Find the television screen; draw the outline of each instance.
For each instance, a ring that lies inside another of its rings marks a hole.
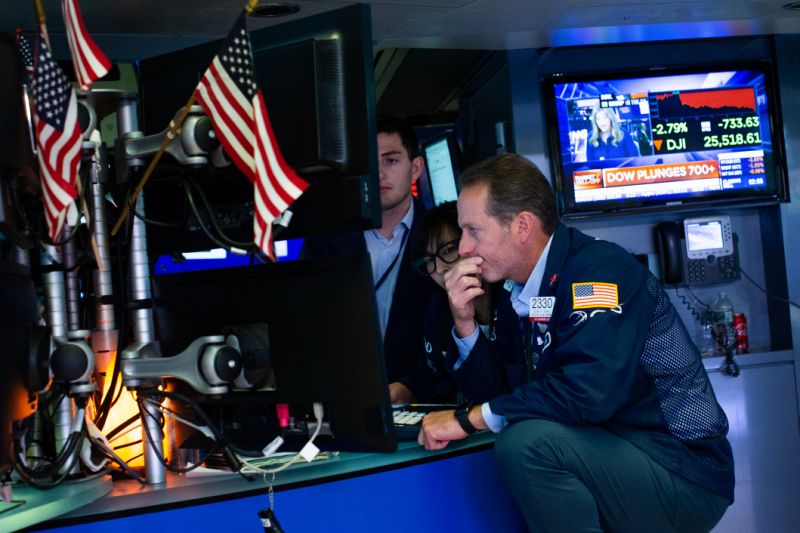
[[[563,77],[556,76],[545,80],[554,174],[561,212],[565,217],[706,203],[765,203],[786,199],[785,170],[780,124],[770,67],[766,62],[732,68],[672,71],[654,70],[633,74]]]
[[[457,142],[452,131],[439,135],[428,141],[422,143],[426,172],[428,179],[428,186],[434,207],[446,202],[457,200],[458,195],[457,184],[457,176],[460,171]]]

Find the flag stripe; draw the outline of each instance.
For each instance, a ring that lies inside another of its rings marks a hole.
[[[217,130],[217,136],[236,165],[252,182],[254,172],[252,133],[252,106],[236,94],[238,91],[232,90],[232,83],[217,59],[215,58],[198,87],[196,93],[198,101],[210,116]]]
[[[230,141],[244,159],[249,162],[252,157],[252,149],[253,145],[251,137],[252,131],[251,122],[252,110],[239,108],[228,96],[228,91],[218,84],[213,77],[209,77],[208,84],[201,85],[203,92],[203,99],[215,116],[211,118],[222,122],[223,131],[221,137],[226,139],[233,137]],[[252,173],[252,163],[249,163],[250,173]]]
[[[197,99],[212,120],[219,140],[236,166],[252,181],[254,164],[249,149],[244,147],[239,137],[245,133],[231,127],[227,119],[228,115],[225,114],[225,104],[218,102],[214,95],[209,93],[205,84],[197,88]]]
[[[259,120],[263,123],[263,127],[266,131],[266,136],[260,131],[259,139],[268,139],[267,150],[270,165],[283,187],[293,199],[299,196],[308,187],[308,183],[300,178],[294,171],[285,161],[279,150],[277,150],[278,144],[274,133],[266,106],[263,99],[263,95],[260,90],[257,95],[258,101],[257,110],[261,113],[256,115],[257,120]]]
[[[266,189],[269,200],[278,210],[278,214],[284,212],[292,203],[298,197],[306,190],[308,184],[295,173],[283,160],[283,156],[275,149],[276,145],[263,96],[259,90],[255,103],[257,132],[256,137],[256,159],[259,176],[270,176],[274,177],[268,182],[273,186]]]
[[[111,62],[103,53],[89,34],[84,23],[76,0],[62,0],[62,11],[73,61],[79,84],[83,89],[88,89],[93,81],[102,77],[107,73],[111,66]]]

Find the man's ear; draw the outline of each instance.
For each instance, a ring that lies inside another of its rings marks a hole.
[[[417,180],[420,176],[424,167],[424,160],[422,156],[416,156],[412,161],[412,181]]]
[[[538,217],[528,211],[522,211],[516,215],[512,223],[512,228],[522,243],[528,242],[535,237],[537,233],[541,231],[541,223]]]

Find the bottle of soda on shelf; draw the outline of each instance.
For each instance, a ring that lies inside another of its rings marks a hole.
[[[732,352],[735,344],[734,315],[733,306],[725,292],[720,292],[717,298],[712,305],[712,310],[714,322],[714,330],[716,345],[716,351],[718,356],[725,356],[728,352]]]
[[[749,342],[746,318],[743,313],[734,313],[734,320],[735,342],[735,352],[738,354],[748,353],[749,349]]]

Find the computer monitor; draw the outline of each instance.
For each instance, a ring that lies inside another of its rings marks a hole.
[[[20,243],[29,241],[22,233],[24,229],[16,211],[23,202],[20,197],[29,195],[35,189],[38,196],[39,185],[34,172],[31,138],[25,113],[26,105],[22,88],[22,67],[13,37],[0,31],[0,242],[4,238]]]
[[[36,366],[30,366],[32,328],[38,319],[36,293],[29,269],[0,256],[0,362],[2,366],[0,372],[0,475],[12,465],[11,434],[11,422],[27,416],[36,409],[36,396],[29,391],[29,375]],[[31,165],[31,146],[24,113],[25,106],[21,84],[22,69],[12,36],[0,31],[0,254],[10,254],[12,243],[22,242],[19,233],[22,228],[18,223],[18,215],[15,211],[11,184],[13,180],[17,192],[23,189],[22,176],[24,168]]]
[[[37,402],[35,382],[37,367],[37,350],[32,349],[34,336],[33,329],[39,318],[35,288],[28,268],[0,258],[0,342],[2,342],[2,371],[0,371],[0,474],[12,464],[11,435],[11,422],[27,417],[35,411]],[[42,387],[47,382],[38,384]]]
[[[250,32],[257,82],[263,93],[278,144],[287,161],[311,186],[290,208],[293,214],[287,228],[277,227],[274,235],[277,240],[368,229],[380,225],[381,217],[376,150],[375,99],[370,11],[368,5],[360,4]],[[164,130],[189,97],[219,48],[218,41],[141,61],[139,71],[144,133],[153,134]],[[191,213],[182,182],[176,177],[191,169],[171,168],[164,162],[144,190],[147,218],[165,221],[185,220],[186,224],[173,228],[153,226],[147,233],[150,254],[166,254],[215,248]],[[233,241],[247,242],[253,239],[253,185],[233,166],[218,168],[209,165],[202,169],[193,169],[190,175],[201,184],[221,227]],[[206,217],[201,204],[201,217]]]
[[[422,143],[422,150],[425,161],[428,189],[433,207],[446,202],[457,200],[458,195],[457,178],[461,170],[459,147],[453,131],[448,131]]]
[[[395,441],[372,282],[371,264],[367,255],[358,255],[162,275],[154,278],[155,317],[162,354],[168,356],[181,352],[197,337],[222,333],[244,325],[266,325],[268,330],[270,362],[274,375],[274,390],[232,391],[218,398],[192,395],[219,425],[224,435],[237,446],[259,451],[279,433],[275,417],[275,404],[289,404],[290,411],[297,419],[309,415],[312,402],[322,402],[330,431],[323,430],[315,442],[321,449],[394,451]],[[200,434],[177,423],[178,444],[190,448],[203,448],[211,445]],[[307,437],[302,428],[294,434],[295,446],[303,444]]]

